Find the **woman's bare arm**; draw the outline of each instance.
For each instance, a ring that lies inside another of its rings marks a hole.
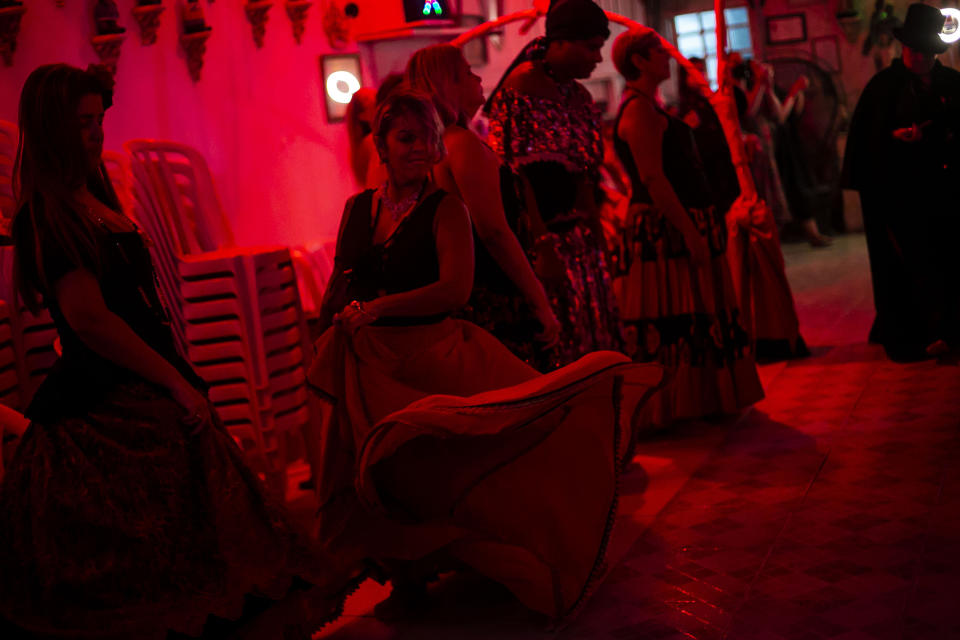
[[[498,161],[494,154],[471,131],[455,126],[449,128],[445,138],[448,150],[449,175],[453,178],[454,185],[440,185],[451,190],[456,189],[466,205],[474,227],[479,238],[496,262],[515,284],[535,311],[552,312],[545,290],[535,274],[519,241],[507,222],[503,207]],[[446,176],[441,172],[441,182]]]
[[[634,160],[640,179],[647,188],[655,207],[662,213],[669,223],[681,232],[696,263],[703,259],[704,241],[664,173],[662,153],[663,137],[667,124],[666,118],[645,100],[634,100],[626,106],[620,122],[619,135],[627,142]]]

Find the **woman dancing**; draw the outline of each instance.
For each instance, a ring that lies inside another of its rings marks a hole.
[[[601,351],[548,375],[539,375],[483,329],[451,316],[469,300],[473,276],[473,240],[470,219],[461,201],[438,187],[429,174],[443,154],[443,127],[429,96],[397,91],[378,110],[373,134],[389,176],[385,187],[360,193],[348,201],[341,223],[334,272],[324,306],[339,309],[333,326],[318,340],[309,382],[328,408],[311,441],[319,504],[318,532],[327,551],[347,560],[368,559],[384,570],[395,586],[391,601],[407,606],[423,598],[425,581],[435,566],[467,566],[507,586],[527,607],[557,619],[572,614],[601,577],[604,552],[614,522],[618,479],[627,444],[624,429],[662,378],[658,365],[634,365],[622,354]]]

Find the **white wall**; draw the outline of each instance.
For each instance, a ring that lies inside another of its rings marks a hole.
[[[173,0],[163,0],[164,12],[156,44],[144,47],[140,44],[139,30],[130,12],[136,0],[118,0],[122,25],[128,28],[118,67],[115,103],[106,118],[106,148],[117,149],[130,138],[160,138],[182,142],[200,149],[210,165],[224,207],[240,244],[298,244],[334,233],[343,203],[354,190],[346,160],[346,135],[342,124],[327,124],[319,77],[319,56],[332,51],[324,37],[319,1],[311,8],[302,45],[296,45],[282,1],[276,1],[270,12],[264,48],[256,49],[241,1],[226,0],[204,5],[208,24],[213,27],[199,84],[189,78],[184,52],[179,43],[179,5]],[[52,0],[28,0],[13,67],[0,66],[0,118],[15,121],[19,92],[28,74],[41,63],[65,62],[82,67],[98,60],[89,40],[93,33],[92,0],[69,0],[59,9]]]

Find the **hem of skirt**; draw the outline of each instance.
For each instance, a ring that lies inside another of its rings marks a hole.
[[[608,567],[607,562],[608,547],[616,524],[622,487],[622,476],[627,465],[632,459],[632,445],[628,444],[625,455],[620,456],[620,446],[624,435],[622,426],[623,382],[622,376],[617,376],[613,393],[615,433],[613,447],[615,470],[615,480],[614,491],[603,536],[594,565],[580,594],[574,604],[557,620],[559,624],[576,616],[582,609],[601,583],[603,575]],[[632,440],[635,430],[633,423],[637,415],[656,393],[662,389],[666,382],[666,377],[662,375],[660,381],[645,392],[635,408],[628,430]]]
[[[599,585],[607,567],[607,553],[609,544],[619,512],[622,473],[626,462],[620,457],[620,445],[623,434],[623,429],[621,424],[623,396],[623,376],[617,376],[614,381],[613,397],[614,407],[614,439],[613,446],[615,479],[613,493],[602,537],[593,566],[578,597],[568,609],[557,618],[557,624],[574,618],[589,599]]]

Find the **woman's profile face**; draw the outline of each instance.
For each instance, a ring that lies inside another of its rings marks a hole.
[[[653,76],[661,82],[669,78],[671,74],[670,67],[671,55],[658,43],[650,47],[646,61],[640,56],[642,62],[638,66],[642,69],[643,73],[648,73]]]
[[[401,114],[395,118],[383,141],[381,153],[389,171],[397,182],[403,184],[424,179],[438,159],[436,155],[436,142],[423,123],[407,114]]]
[[[560,63],[568,70],[571,78],[584,79],[589,78],[597,66],[603,61],[602,50],[607,38],[601,36],[597,36],[589,39],[582,40],[558,41],[557,51]]]
[[[461,57],[458,63],[456,79],[459,102],[462,113],[471,118],[483,104],[485,100],[482,87],[481,78],[473,72],[466,60]]]
[[[99,168],[102,156],[104,137],[103,130],[104,110],[102,98],[99,94],[87,94],[80,99],[77,110],[77,115],[83,147],[86,155],[88,170],[95,171]]]

